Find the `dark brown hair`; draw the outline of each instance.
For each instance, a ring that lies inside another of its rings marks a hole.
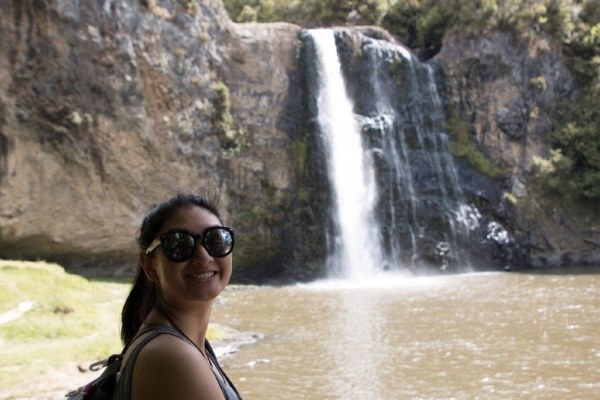
[[[162,225],[174,215],[177,210],[196,206],[206,209],[216,216],[223,225],[223,219],[218,208],[218,195],[206,196],[180,192],[168,200],[152,206],[145,216],[141,224],[137,238],[137,242],[140,252],[144,252],[155,239]],[[121,331],[121,339],[125,346],[131,341],[152,309],[156,301],[156,291],[154,282],[148,279],[139,261],[132,288],[124,304],[121,319],[122,324]]]

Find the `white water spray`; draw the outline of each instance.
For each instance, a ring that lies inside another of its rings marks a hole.
[[[317,99],[318,119],[323,135],[329,158],[329,175],[333,186],[337,221],[339,233],[335,240],[336,253],[330,263],[334,268],[332,275],[342,278],[359,279],[372,276],[381,270],[381,243],[378,229],[372,215],[377,198],[377,193],[374,181],[374,169],[363,149],[361,135],[354,118],[353,107],[346,93],[340,64],[335,43],[334,31],[326,29],[309,31],[315,45],[319,79],[319,94]]]

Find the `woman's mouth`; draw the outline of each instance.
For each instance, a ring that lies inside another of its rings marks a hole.
[[[195,274],[191,274],[187,275],[192,279],[197,280],[206,280],[211,278],[216,275],[217,275],[217,272],[215,271],[209,271],[211,272],[207,272]]]

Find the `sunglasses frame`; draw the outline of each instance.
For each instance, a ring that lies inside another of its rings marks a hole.
[[[157,247],[162,244],[166,237],[175,233],[184,233],[192,237],[194,244],[193,250],[190,254],[190,256],[182,260],[174,260],[169,257],[164,250],[164,245],[163,248],[163,253],[168,260],[175,262],[183,262],[192,258],[196,250],[199,241],[201,245],[212,257],[219,258],[223,258],[232,253],[235,243],[234,232],[233,228],[225,226],[213,226],[207,228],[200,234],[195,235],[184,229],[173,229],[159,236],[150,244],[145,253],[145,254],[149,254]],[[227,231],[231,236],[232,241],[231,243],[231,247],[227,253],[223,255],[216,255],[211,252],[206,245],[205,241],[206,233],[212,230],[216,230],[217,229],[222,229]]]

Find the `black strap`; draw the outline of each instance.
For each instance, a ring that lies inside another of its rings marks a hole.
[[[158,329],[158,327],[151,326],[147,326],[139,331],[133,339],[125,346],[120,354],[115,354],[111,355],[108,359],[101,363],[105,365],[106,367],[102,374],[91,383],[93,383],[102,381],[105,378],[111,375],[113,375],[119,372],[126,352],[128,349],[130,344],[134,342],[138,338],[143,335],[147,333]],[[90,368],[91,370],[93,365],[98,363],[94,363]]]
[[[221,374],[226,380],[229,385],[233,390],[240,400],[242,398],[236,388],[225,373],[224,372],[219,364],[216,356],[212,347],[208,341],[209,340],[205,339],[205,347],[207,351],[212,359],[216,367],[217,367]]]

